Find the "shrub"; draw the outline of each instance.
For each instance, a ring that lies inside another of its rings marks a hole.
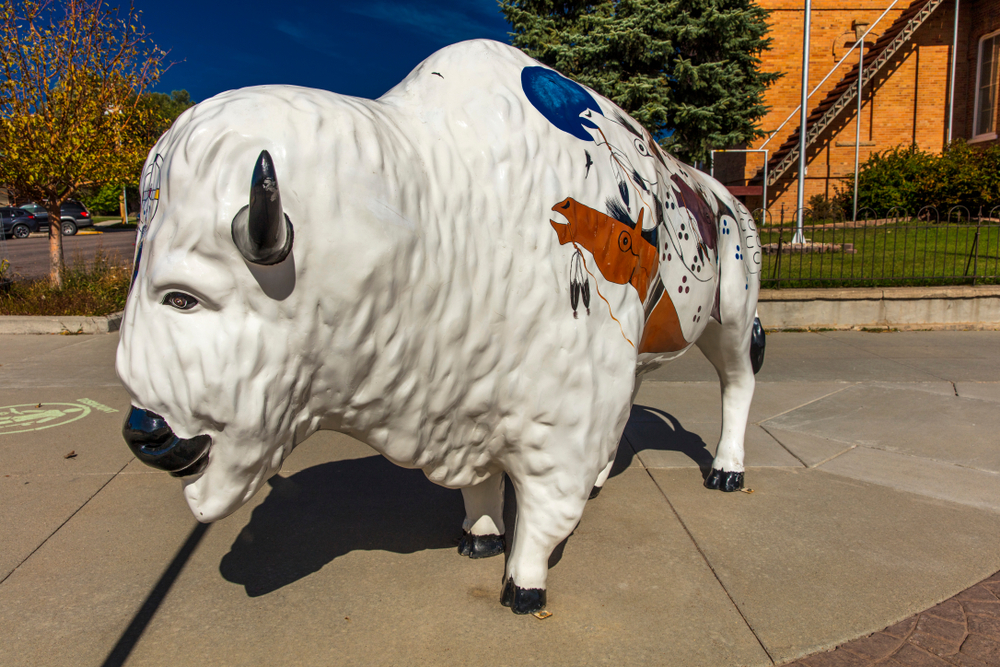
[[[89,268],[80,256],[75,259],[72,266],[64,269],[62,289],[52,287],[47,278],[33,281],[15,281],[6,292],[0,292],[0,315],[60,315],[97,316],[111,314],[124,308],[131,276],[127,263],[116,256],[108,256],[99,247]]]
[[[837,198],[829,199],[824,196],[818,194],[809,198],[808,207],[811,212],[811,219],[818,221],[842,221],[844,217],[844,210],[842,207],[842,202]]]
[[[924,177],[932,167],[936,156],[920,150],[914,145],[907,147],[896,147],[880,153],[875,153],[859,168],[858,181],[858,210],[860,218],[864,209],[869,209],[879,216],[886,215],[891,209],[896,208],[915,213],[922,206],[926,196],[923,190]],[[853,197],[853,175],[845,180],[845,187],[849,196]]]
[[[944,221],[951,207],[964,206],[974,217],[982,207],[984,214],[1000,204],[1000,146],[995,145],[984,148],[971,146],[961,139],[954,141],[939,155],[921,151],[915,145],[907,147],[900,146],[872,155],[858,170],[858,215],[868,216],[864,209],[870,209],[877,216],[885,216],[895,207],[915,216],[923,206],[935,206]],[[853,195],[853,175],[844,178],[838,192],[838,199],[845,203],[845,210],[851,210]]]
[[[972,147],[963,140],[957,140],[952,143],[930,166],[921,176],[920,188],[922,195],[921,205],[936,205],[943,221],[952,207],[963,206],[975,217],[981,206],[987,214],[990,208],[1000,203],[1000,146],[991,146],[984,149]]]

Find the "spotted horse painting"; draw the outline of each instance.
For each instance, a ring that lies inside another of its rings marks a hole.
[[[758,236],[751,215],[720,183],[664,154],[646,130],[605,99],[545,67],[525,67],[521,75],[523,90],[535,109],[559,129],[579,139],[578,168],[584,175],[584,187],[551,207],[556,219],[549,219],[561,245],[570,244],[574,251],[570,261],[570,304],[576,318],[581,300],[589,316],[591,303],[590,279],[609,316],[617,321],[616,308],[603,295],[597,275],[608,283],[631,286],[642,304],[643,326],[637,341],[621,333],[637,351],[637,377],[632,397],[638,392],[643,374],[679,356],[692,344],[697,344],[716,368],[723,388],[723,434],[705,487],[731,492],[743,487],[743,437],[754,386],[753,376],[762,365],[766,338],[756,312],[761,257]],[[595,496],[611,470],[604,470],[594,490]]]

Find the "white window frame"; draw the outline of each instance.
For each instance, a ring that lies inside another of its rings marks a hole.
[[[982,62],[983,48],[985,41],[1000,35],[1000,29],[981,37],[979,41],[976,63],[976,78],[972,130],[974,133],[979,124],[979,111],[980,81],[982,70]],[[984,141],[996,139],[997,137],[996,117],[994,115],[994,126],[991,132],[973,135],[971,141]],[[996,114],[997,99],[995,99],[993,113]],[[1000,90],[995,91],[995,97],[1000,98]],[[1000,66],[1000,63],[993,62],[994,69]]]

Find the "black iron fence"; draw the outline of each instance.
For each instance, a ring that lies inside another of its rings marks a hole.
[[[1000,284],[1000,207],[974,217],[963,207],[953,207],[942,217],[934,207],[925,207],[913,215],[897,209],[877,218],[871,211],[861,211],[857,221],[817,220],[807,209],[803,229],[804,242],[797,243],[795,222],[782,225],[765,225],[759,210],[754,214],[761,240],[761,284],[765,288],[984,284]]]

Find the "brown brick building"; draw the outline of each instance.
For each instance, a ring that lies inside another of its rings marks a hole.
[[[810,90],[830,75],[808,102],[806,200],[819,193],[831,198],[838,187],[845,188],[843,178],[853,176],[857,114],[858,49],[849,52],[860,35],[875,24],[865,41],[859,161],[863,163],[871,153],[914,143],[923,150],[939,152],[947,141],[949,88],[955,0],[900,0],[892,7],[892,0],[814,0],[812,4],[809,64]],[[767,203],[776,223],[783,204],[786,220],[794,216],[797,190],[799,114],[804,10],[803,0],[757,0],[770,12],[772,48],[762,56],[764,70],[784,72],[784,76],[765,93],[770,110],[760,127],[773,137],[759,140],[749,148],[767,147],[770,151]],[[960,0],[953,136],[977,143],[996,141],[1000,118],[1000,0]],[[762,155],[723,154],[716,157],[716,175],[739,194],[743,194],[750,209],[761,206]],[[839,68],[836,63],[849,53]]]

